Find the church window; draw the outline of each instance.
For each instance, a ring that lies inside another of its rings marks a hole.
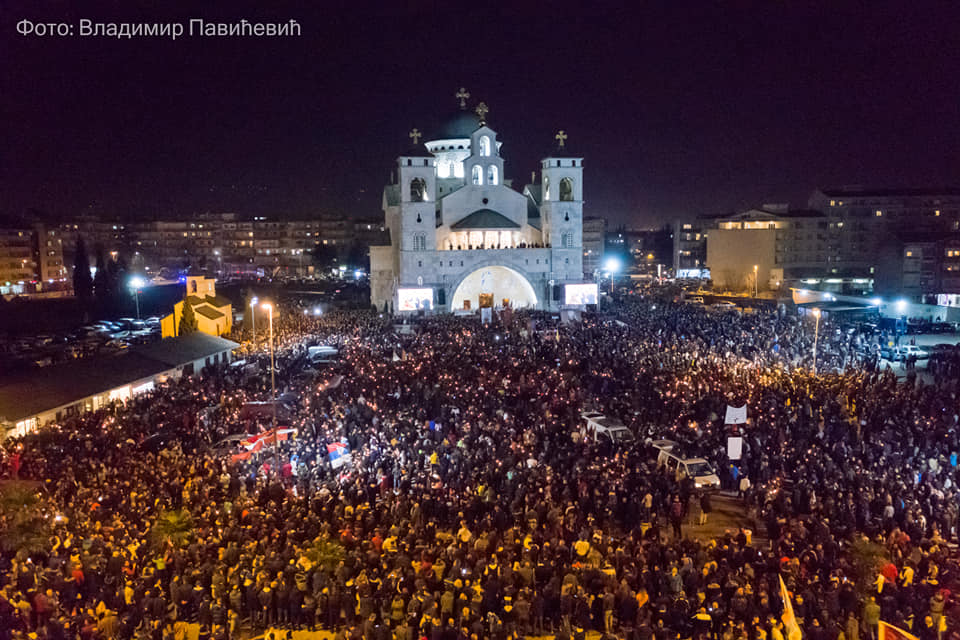
[[[410,184],[410,200],[413,202],[421,202],[426,201],[426,181],[420,178],[414,178]]]
[[[415,235],[413,239],[414,240],[413,247],[415,251],[426,251],[426,239],[425,234],[420,233]]]
[[[455,175],[455,164],[454,162],[450,162],[448,166],[448,175],[452,176]]]
[[[408,159],[407,162],[407,166],[412,166],[412,159]]]
[[[472,170],[472,183],[475,185],[482,185],[483,181],[482,168],[479,166],[474,166]]]
[[[550,200],[550,184],[549,177],[544,176],[543,183],[543,200]]]
[[[561,201],[573,201],[573,182],[571,178],[567,177],[560,180],[559,196]]]
[[[487,182],[491,185],[496,185],[499,183],[498,176],[498,167],[492,164],[488,169],[488,178]]]
[[[569,258],[566,258],[565,263],[568,264],[569,264]]]
[[[422,261],[418,261],[418,267],[422,267]]]
[[[479,141],[480,145],[480,156],[491,156],[491,147],[490,140],[489,136],[482,136]]]
[[[572,161],[572,166],[575,167],[577,166],[577,161],[575,160]]]
[[[559,160],[557,160],[557,162],[556,166],[559,167],[561,166],[561,161]]]
[[[562,248],[573,248],[573,237],[571,233],[562,234],[561,243]]]

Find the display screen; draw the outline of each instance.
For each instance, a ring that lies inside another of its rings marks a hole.
[[[398,291],[398,307],[399,311],[433,310],[433,289],[429,288],[400,288]]]
[[[565,285],[565,304],[570,305],[580,305],[597,304],[598,300],[598,287],[596,283],[587,283],[583,284],[569,284]]]

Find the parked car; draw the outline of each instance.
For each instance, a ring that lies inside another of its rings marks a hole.
[[[929,352],[915,345],[907,345],[900,347],[901,358],[905,359],[912,356],[919,360],[928,359],[930,355]]]

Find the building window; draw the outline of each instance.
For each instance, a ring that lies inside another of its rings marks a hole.
[[[573,235],[570,233],[563,233],[561,239],[561,248],[573,248]]]
[[[548,176],[544,176],[543,181],[543,200],[545,201],[550,200],[550,182]]]
[[[496,185],[499,183],[498,176],[498,167],[492,164],[488,169],[488,176],[487,180],[488,184],[492,185]]]
[[[477,185],[483,185],[483,179],[482,170],[480,166],[474,166],[472,170],[472,184]]]
[[[413,202],[421,202],[426,201],[426,182],[421,178],[414,178],[410,184],[410,200]]]
[[[876,210],[875,215],[877,217],[882,217],[882,215],[883,215],[881,210]]]
[[[419,233],[414,236],[414,241],[413,246],[415,251],[426,251],[426,239],[425,234]]]
[[[913,257],[913,252],[909,250],[908,249],[905,253],[905,256],[909,258],[912,257]]]
[[[491,142],[489,136],[484,135],[480,138],[479,142],[480,150],[480,155],[485,157],[491,155]]]
[[[573,201],[573,180],[568,177],[565,178],[561,179],[559,189],[559,199],[562,201]]]

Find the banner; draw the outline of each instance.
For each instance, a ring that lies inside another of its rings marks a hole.
[[[295,435],[297,430],[290,428],[277,428],[275,433],[273,429],[268,430],[240,442],[240,444],[249,451],[257,451],[264,446],[272,445],[275,442],[285,441],[292,437],[291,434]]]
[[[343,375],[337,374],[330,380],[326,382],[322,383],[318,386],[318,391],[325,391],[338,388],[343,380]]]
[[[747,408],[746,404],[741,407],[733,407],[728,405],[726,411],[725,424],[745,424],[747,420]]]
[[[783,612],[781,618],[785,626],[785,640],[801,640],[802,634],[798,625],[790,598],[789,594],[781,576],[779,577],[780,586],[780,592],[783,603]]]
[[[911,634],[904,630],[880,620],[878,630],[878,640],[918,640],[917,636]]]
[[[327,447],[328,455],[330,463],[333,469],[337,469],[345,465],[353,463],[349,448],[346,444],[337,442],[337,443],[328,444]]]
[[[743,437],[728,437],[727,442],[727,456],[729,460],[740,460],[742,456],[742,451]]]

